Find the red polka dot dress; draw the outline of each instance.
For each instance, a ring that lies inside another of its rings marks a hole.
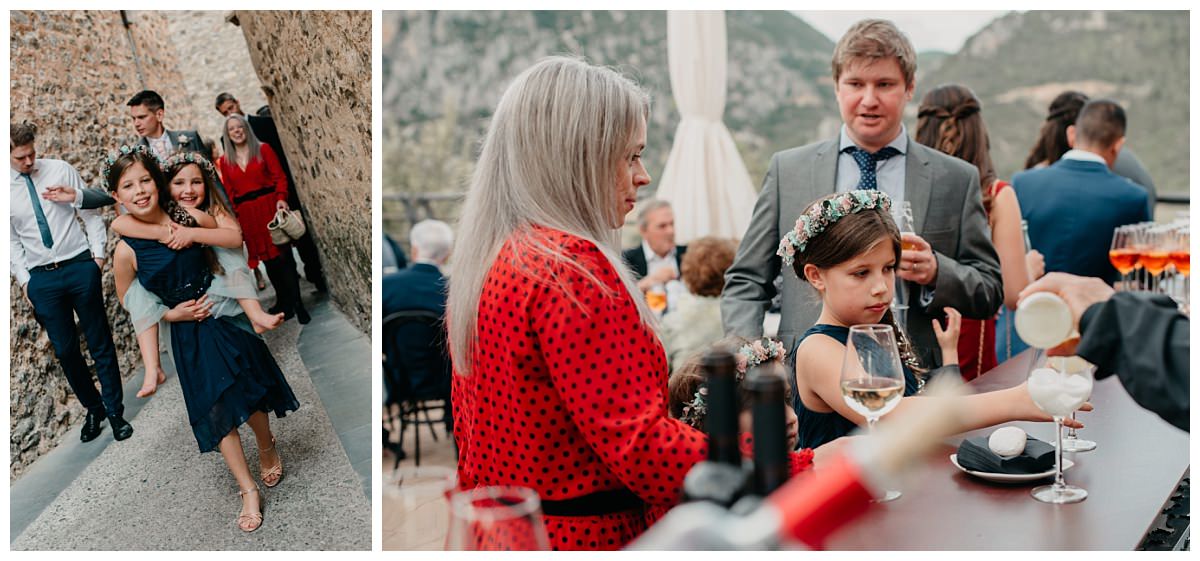
[[[593,243],[559,231],[536,227],[527,233],[514,235],[499,252],[483,284],[478,309],[474,369],[469,377],[454,375],[452,391],[460,486],[518,485],[535,489],[549,512],[551,505],[613,492],[632,492],[640,501],[633,507],[603,514],[543,516],[552,549],[617,549],[627,544],[680,499],[684,475],[707,454],[706,434],[668,416],[668,362],[657,335],[642,323],[635,304],[610,264]],[[531,243],[543,244],[569,256],[571,264],[556,263],[527,249]]]
[[[474,369],[469,377],[453,377],[455,435],[460,451],[459,476],[462,487],[511,484],[533,488],[544,501],[563,501],[606,491],[629,489],[645,506],[598,516],[544,516],[551,546],[556,549],[617,549],[646,529],[646,506],[677,504],[686,472],[707,454],[706,436],[701,432],[668,417],[667,387],[668,365],[663,347],[654,332],[641,323],[636,306],[610,264],[592,243],[558,231],[535,227],[529,234],[514,234],[514,238],[544,244],[563,251],[577,267],[554,263],[542,256],[517,250],[513,240],[504,244],[483,284],[479,305]]]

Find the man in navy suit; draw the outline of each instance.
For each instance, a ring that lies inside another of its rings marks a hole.
[[[385,318],[397,312],[410,311],[430,311],[440,316],[444,315],[447,281],[439,268],[448,258],[453,242],[453,232],[448,224],[436,220],[425,220],[416,224],[410,232],[411,266],[384,276],[383,291],[385,374],[390,399],[418,398],[427,399],[448,399],[450,388],[449,356],[445,347],[443,323],[403,322],[397,325],[390,325]]]
[[[1109,261],[1108,254],[1114,229],[1120,226],[1151,220],[1146,189],[1110,171],[1125,141],[1126,117],[1121,106],[1112,100],[1091,100],[1082,108],[1074,125],[1067,129],[1068,142],[1072,149],[1063,155],[1060,160],[1045,168],[1026,170],[1015,175],[1012,181],[1024,218],[1028,223],[1032,247],[1045,255],[1045,272],[1064,272],[1081,276],[1099,277],[1110,284],[1118,279],[1118,273]]]
[[[410,233],[411,251],[411,265],[396,272],[383,276],[383,312],[385,317],[398,311],[425,310],[444,313],[446,294],[446,279],[439,268],[447,261],[453,241],[453,232],[448,224],[436,220],[425,220],[415,224]]]

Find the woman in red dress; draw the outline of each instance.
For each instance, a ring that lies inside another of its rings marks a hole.
[[[458,227],[447,307],[449,341],[455,372],[452,392],[460,487],[515,485],[534,489],[540,497],[550,544],[555,549],[616,549],[638,536],[655,515],[678,502],[685,473],[707,454],[706,434],[668,416],[668,364],[652,315],[620,257],[619,229],[636,202],[636,189],[651,182],[640,157],[646,140],[647,94],[615,71],[556,56],[540,62],[517,77],[500,100],[483,143]]]
[[[310,318],[302,303],[297,272],[290,244],[277,246],[272,241],[267,226],[273,219],[278,209],[287,209],[287,179],[272,148],[257,139],[243,116],[232,112],[226,118],[222,144],[224,153],[216,162],[221,179],[241,227],[249,255],[249,268],[256,269],[260,260],[266,267],[268,276],[276,291],[276,304],[268,311],[273,314],[283,312],[286,320],[296,316],[301,324],[309,323]]]
[[[975,165],[979,171],[982,199],[992,233],[992,240],[1000,260],[1004,294],[1004,305],[1015,310],[1019,292],[1028,284],[1042,274],[1043,258],[1035,249],[1026,253],[1021,223],[1021,213],[1017,197],[1008,183],[998,179],[990,157],[987,131],[980,112],[980,102],[968,87],[957,85],[943,85],[927,93],[920,105],[916,138],[918,142]],[[960,369],[964,379],[970,380],[997,366],[996,345],[996,321],[995,317],[984,320],[963,319],[958,348]]]

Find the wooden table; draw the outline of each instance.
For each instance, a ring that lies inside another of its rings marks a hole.
[[[833,535],[826,548],[833,550],[889,549],[894,550],[1134,550],[1189,467],[1189,435],[1135,404],[1115,376],[1095,383],[1092,400],[1095,411],[1077,416],[1087,427],[1079,431],[1079,437],[1098,442],[1094,451],[1064,455],[1076,464],[1064,472],[1066,483],[1084,487],[1090,495],[1081,503],[1062,505],[1045,504],[1032,499],[1030,489],[1054,480],[1005,485],[984,481],[959,471],[948,459],[963,438],[990,434],[997,426],[962,434],[948,440],[896,501],[876,505],[867,515]],[[1032,348],[968,384],[979,393],[1011,387],[1025,381],[1034,354]],[[1017,422],[1006,424],[1020,427],[1038,439],[1053,443],[1054,424]]]

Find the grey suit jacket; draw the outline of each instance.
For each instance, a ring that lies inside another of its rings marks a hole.
[[[955,306],[965,317],[979,319],[993,317],[1004,300],[998,257],[992,244],[990,231],[981,198],[978,172],[974,166],[909,140],[906,166],[905,195],[912,207],[915,231],[931,245],[936,255],[939,270],[929,306],[921,307],[921,287],[907,282],[909,298],[908,331],[924,366],[940,366],[941,354],[929,320],[943,316],[942,307]],[[779,152],[773,156],[750,222],[726,279],[722,300],[722,318],[726,333],[752,337],[761,336],[763,317],[776,291],[773,282],[781,269],[781,260],[775,253],[782,235],[793,227],[802,210],[812,201],[835,192],[835,176],[838,157],[837,138]],[[797,338],[817,321],[821,307],[820,296],[790,269],[782,272],[782,315],[778,336],[790,352]]]

